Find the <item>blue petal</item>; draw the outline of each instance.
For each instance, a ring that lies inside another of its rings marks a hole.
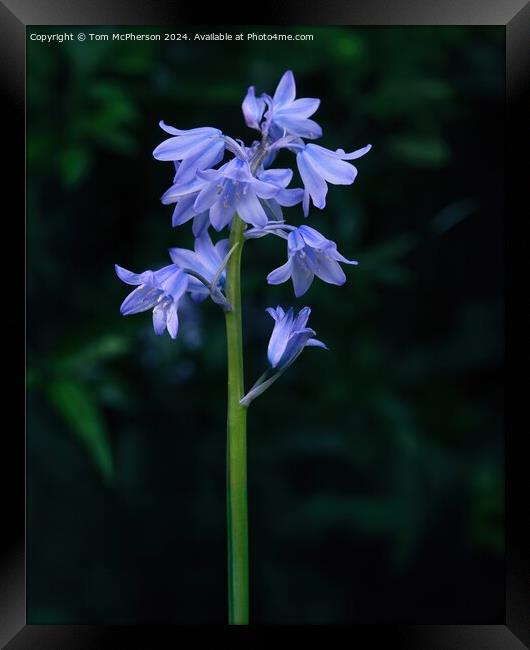
[[[314,167],[312,159],[307,156],[307,148],[311,145],[307,145],[306,149],[297,154],[297,165],[305,187],[311,198],[315,206],[321,209],[325,207],[327,190],[327,186],[322,176]]]
[[[204,269],[196,252],[187,249],[179,248],[169,248],[169,254],[174,264],[183,269],[188,268],[204,275]]]
[[[307,217],[309,212],[310,196],[309,192],[306,190],[304,191],[303,202],[303,211],[304,217],[308,218]]]
[[[283,188],[284,188],[289,184],[291,180],[294,172],[290,169],[269,169],[259,174],[259,179],[267,183],[270,183],[278,185]]]
[[[192,155],[202,152],[211,145],[211,136],[203,133],[191,134],[173,137],[164,141],[155,148],[152,155],[157,159],[163,161],[172,161],[181,160]]]
[[[202,150],[199,154],[187,157],[182,161],[176,174],[174,181],[182,183],[187,182],[192,180],[197,170],[205,170],[215,165],[223,159],[225,146],[223,141],[213,141],[206,150]]]
[[[324,253],[319,253],[317,256],[318,265],[314,268],[314,272],[319,278],[328,283],[337,285],[341,285],[345,283],[346,279],[344,272],[337,261],[336,261]]]
[[[256,98],[254,86],[250,86],[242,104],[242,109],[245,121],[248,127],[258,129],[259,131],[259,123],[261,120],[265,107],[265,101],[261,98]]]
[[[341,185],[348,185],[354,182],[357,172],[356,167],[340,159],[335,153],[313,144],[306,145],[305,154],[316,173],[332,184]]]
[[[306,293],[310,286],[314,278],[314,274],[303,261],[300,260],[299,255],[295,255],[292,259],[292,277],[294,292],[296,297],[299,297]]]
[[[270,272],[267,276],[267,282],[272,285],[277,285],[282,283],[288,280],[291,276],[291,258],[285,264],[277,268]]]
[[[162,119],[159,123],[160,128],[161,128],[168,133],[176,136],[191,135],[196,135],[201,134],[206,135],[210,135],[214,134],[221,135],[221,131],[215,128],[211,127],[201,127],[185,130],[181,130],[166,124]]]
[[[179,269],[169,277],[166,281],[162,283],[161,287],[164,291],[164,292],[172,297],[174,301],[178,301],[187,289],[188,283],[188,275]]]
[[[369,144],[364,147],[350,153],[345,153],[343,149],[338,149],[336,153],[339,154],[342,159],[348,160],[355,159],[359,158],[367,153],[371,150],[372,146],[373,145]]]
[[[196,215],[195,211],[193,207],[197,194],[191,194],[193,195],[185,196],[178,200],[172,215],[172,226],[175,227],[188,221]]]
[[[349,260],[342,255],[335,249],[331,251],[327,251],[329,255],[339,262],[348,264],[353,265],[358,265],[358,261],[354,260]]]
[[[234,196],[225,191],[211,207],[209,217],[211,223],[215,230],[219,231],[229,224],[235,212]]]
[[[253,178],[250,183],[254,191],[260,198],[269,199],[274,197],[281,189],[277,185],[259,180],[255,178]]]
[[[316,332],[310,328],[305,328],[301,330],[292,332],[292,333],[288,341],[278,365],[285,366],[294,360],[304,348],[307,342]]]
[[[307,306],[301,309],[293,323],[293,331],[305,329],[308,320],[311,313],[311,308]]]
[[[292,308],[280,319],[276,320],[271,336],[268,347],[268,358],[272,367],[276,367],[278,364],[283,354],[291,333],[291,329],[293,318],[293,312]]]
[[[309,246],[315,248],[323,248],[333,243],[326,238],[319,232],[315,229],[305,225],[301,225],[298,229],[305,243]]]
[[[305,343],[306,347],[319,347],[327,350],[329,349],[326,344],[319,340],[312,338],[311,338]]]
[[[322,136],[322,128],[313,120],[305,118],[292,117],[287,114],[282,114],[277,117],[276,113],[273,119],[274,124],[292,134],[308,139],[315,139]]]
[[[162,284],[173,274],[178,270],[175,264],[170,264],[158,270],[153,273],[153,285],[157,287],[162,288]]]
[[[158,288],[148,285],[141,285],[127,296],[120,307],[120,312],[124,315],[130,315],[142,312],[151,309],[158,301],[163,292]]]
[[[229,249],[229,239],[222,239],[217,242],[214,247],[217,255],[220,261],[223,261],[228,253]]]
[[[168,305],[162,301],[160,304],[156,305],[153,311],[153,327],[156,335],[162,335],[166,327],[167,319],[167,313]]]
[[[202,213],[195,215],[193,222],[192,229],[193,235],[198,238],[204,231],[208,229],[209,221],[209,214],[207,210]]]
[[[297,229],[290,232],[288,236],[288,249],[290,254],[297,251],[301,250],[305,247],[305,243],[298,229]]]
[[[213,278],[222,261],[217,252],[208,233],[207,232],[195,240],[195,250],[205,268],[208,274],[206,277],[210,280]]]
[[[320,104],[320,99],[314,98],[302,98],[295,100],[275,112],[275,117],[286,115],[286,116],[300,118],[309,118],[318,108]]]
[[[291,70],[287,70],[283,75],[278,84],[273,97],[274,106],[281,106],[293,101],[296,95],[296,88],[294,76]]]
[[[208,209],[218,200],[219,196],[219,185],[215,182],[211,182],[204,187],[199,193],[194,203],[194,208],[197,213],[203,212]]]
[[[184,183],[178,183],[171,186],[161,197],[161,202],[166,205],[177,201],[186,196],[193,194],[197,194],[205,185],[204,179],[194,179],[193,181]]]
[[[304,194],[304,190],[300,188],[294,188],[290,189],[284,189],[279,191],[274,198],[279,205],[287,207],[291,207],[299,203],[303,200]]]
[[[179,324],[176,304],[173,302],[168,309],[167,314],[167,328],[168,332],[172,339],[176,338],[178,330],[178,324]]]
[[[281,306],[278,306],[275,308],[270,307],[265,310],[275,321],[277,321],[281,319],[285,316],[285,312]]]
[[[146,284],[152,276],[152,272],[148,271],[138,274],[132,272],[116,264],[115,267],[115,271],[117,275],[121,280],[127,284],[131,285],[135,285]]]
[[[263,208],[251,186],[248,186],[246,193],[236,202],[236,209],[238,214],[242,220],[257,227],[265,226],[268,222],[267,216]]]

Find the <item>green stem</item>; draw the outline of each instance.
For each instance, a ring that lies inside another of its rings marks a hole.
[[[239,217],[235,214],[230,235],[230,247],[238,244],[228,262],[226,276],[226,296],[233,309],[226,313],[227,349],[228,359],[228,403],[227,426],[227,519],[229,624],[248,625],[248,541],[246,419],[246,407],[238,404],[244,393],[240,276],[240,263],[244,239],[243,234],[244,224]]]

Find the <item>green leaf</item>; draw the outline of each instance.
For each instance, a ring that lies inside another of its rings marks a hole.
[[[113,475],[113,462],[111,450],[104,422],[99,409],[92,397],[83,384],[71,379],[61,378],[53,381],[49,389],[50,398],[73,432],[83,444],[97,467],[103,479],[107,482],[111,480]]]
[[[129,348],[130,342],[128,339],[120,335],[110,333],[89,340],[75,341],[60,352],[54,360],[54,367],[55,371],[64,374],[74,371],[78,371],[86,368],[91,367],[100,362],[104,362],[126,353]]]

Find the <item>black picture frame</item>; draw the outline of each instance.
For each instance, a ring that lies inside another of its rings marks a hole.
[[[325,3],[309,0],[303,4],[304,12],[300,14],[301,5],[293,0],[285,0],[267,14],[263,5],[257,5],[256,17],[243,16],[248,24],[407,25],[504,25],[506,36],[506,51],[507,165],[513,165],[518,152],[522,153],[525,142],[524,106],[530,71],[530,5],[524,0],[462,0],[458,3],[447,0],[367,0],[363,1],[329,0]],[[506,604],[504,624],[480,625],[413,625],[383,626],[369,625],[349,626],[347,633],[353,643],[369,639],[369,648],[381,642],[408,649],[446,649],[515,650],[530,646],[530,540],[526,525],[528,517],[528,484],[524,456],[525,432],[519,426],[505,431],[506,467]],[[1,93],[9,115],[3,126],[9,149],[8,181],[5,186],[18,196],[15,203],[22,212],[24,187],[25,63],[25,34],[27,25],[152,25],[199,24],[204,18],[204,10],[192,11],[181,3],[168,0],[135,1],[85,0],[2,0],[0,4]],[[65,626],[25,625],[25,444],[23,428],[11,429],[5,441],[10,473],[9,489],[4,491],[9,532],[0,566],[0,644],[10,650],[30,648],[75,649],[137,647],[165,647],[161,640],[169,636],[180,640],[184,627],[137,627],[89,625]],[[506,217],[515,204],[517,187],[523,187],[524,168],[516,167],[506,177]],[[243,17],[223,6],[219,12],[225,24],[241,24]],[[12,311],[12,329],[21,333],[25,330],[20,320],[23,309]],[[14,389],[23,386],[23,374],[15,369],[11,382]],[[19,336],[17,346],[18,368],[25,348],[23,337]],[[15,239],[24,247],[24,229]],[[20,223],[24,223],[24,215],[17,215]],[[209,12],[211,22],[217,16]]]

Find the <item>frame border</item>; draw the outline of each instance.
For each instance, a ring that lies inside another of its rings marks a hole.
[[[523,650],[530,645],[530,536],[527,525],[529,492],[524,450],[523,431],[507,428],[505,437],[506,587],[505,625],[362,625],[348,627],[355,640],[383,641],[401,648],[424,650]],[[530,30],[530,5],[524,0],[461,0],[458,4],[448,0],[394,0],[390,8],[386,0],[356,1],[328,0],[325,7],[316,0],[306,0],[304,7],[304,25],[496,25],[506,27],[506,62],[507,162],[527,148],[522,140],[525,98],[530,77],[530,48],[527,43]],[[36,25],[107,25],[200,24],[201,11],[193,12],[170,0],[130,1],[126,4],[115,0],[0,0],[0,23],[1,85],[9,115],[7,134],[11,163],[7,169],[10,185],[25,191],[25,147],[21,143],[25,130],[25,59],[26,27]],[[205,627],[177,626],[26,625],[25,524],[25,438],[18,433],[9,436],[6,457],[11,459],[12,480],[9,485],[10,539],[0,565],[0,644],[10,650],[59,648],[78,649],[129,647],[154,647],[155,639],[179,636],[187,630],[200,637]],[[274,23],[262,22],[263,13],[248,24],[300,25],[300,8],[294,0],[283,0],[281,7],[275,6]],[[525,187],[523,178],[524,168],[515,166],[506,176],[506,205],[515,207],[515,189]],[[230,14],[223,6],[223,22],[233,24]],[[326,639],[333,628],[326,625]]]

